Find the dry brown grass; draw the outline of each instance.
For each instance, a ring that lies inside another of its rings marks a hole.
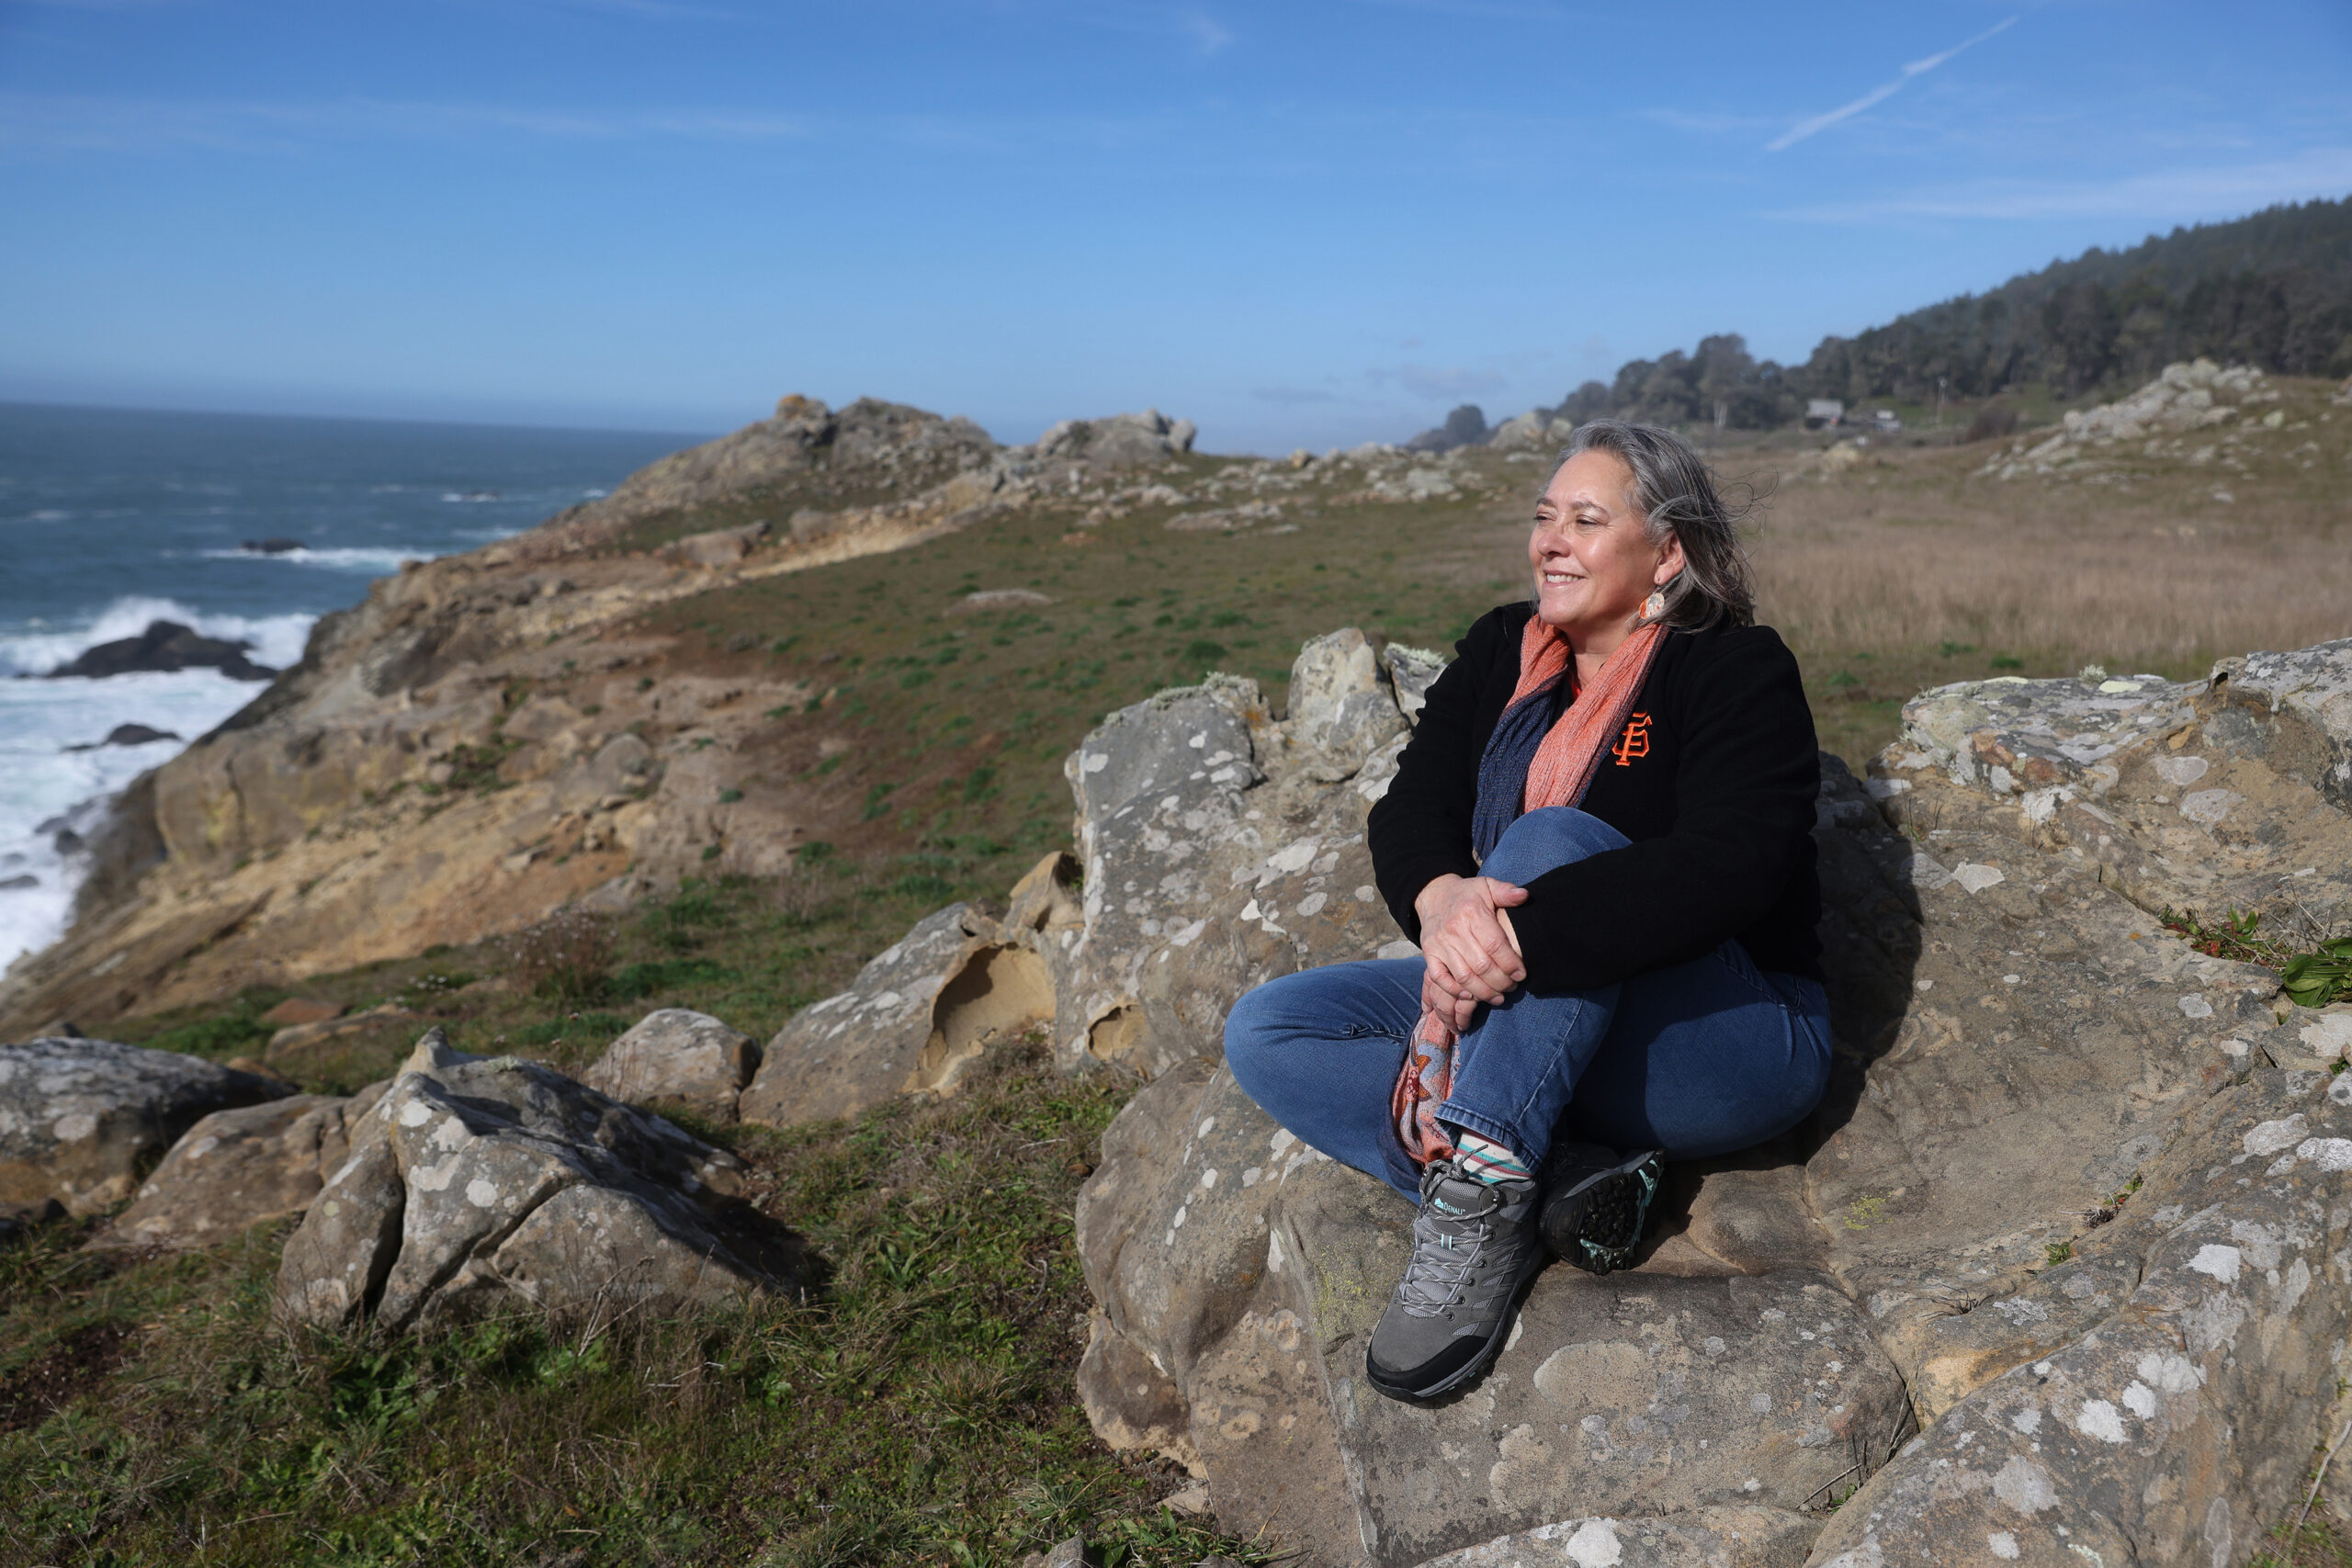
[[[1978,471],[2007,446],[1882,450],[1844,473],[1826,473],[1815,457],[1722,454],[1721,466],[1770,490],[1755,544],[1763,619],[1780,629],[1804,664],[1826,744],[1856,763],[1892,736],[1902,701],[1923,686],[1999,672],[2067,674],[2086,663],[2180,678],[2202,675],[2215,658],[2258,649],[2290,649],[2352,635],[2352,409],[2331,404],[2327,383],[2281,382],[2282,429],[2250,428],[2202,463],[2109,447],[2067,470],[2003,480]]]

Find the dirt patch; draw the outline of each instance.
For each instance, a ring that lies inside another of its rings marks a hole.
[[[71,1331],[19,1370],[0,1380],[0,1433],[34,1427],[109,1378],[130,1357],[130,1326],[117,1323],[91,1325]]]

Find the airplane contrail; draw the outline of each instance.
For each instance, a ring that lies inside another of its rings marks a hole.
[[[1897,78],[1841,107],[1801,121],[1767,145],[1769,151],[1780,152],[1835,124],[1868,109],[1894,95],[1914,78],[1938,67],[1958,54],[2006,30],[2020,18],[2016,15],[1946,51],[1903,66]]]

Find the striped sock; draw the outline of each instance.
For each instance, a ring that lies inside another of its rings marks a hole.
[[[1532,1179],[1532,1173],[1511,1150],[1501,1144],[1474,1133],[1464,1131],[1456,1137],[1457,1163],[1464,1175],[1487,1185],[1509,1181],[1525,1181]]]

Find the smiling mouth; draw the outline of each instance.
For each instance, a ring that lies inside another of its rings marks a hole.
[[[1547,571],[1539,573],[1539,580],[1546,585],[1564,584],[1584,581],[1581,575],[1564,572]]]

